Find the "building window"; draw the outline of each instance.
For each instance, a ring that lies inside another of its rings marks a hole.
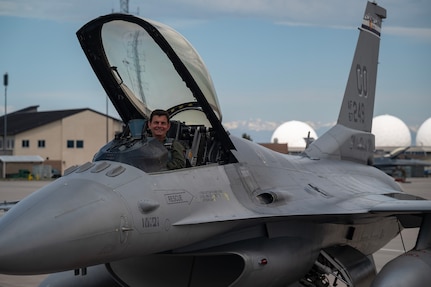
[[[82,140],[77,140],[76,143],[76,147],[79,148],[83,148],[84,146],[84,141]]]
[[[38,140],[38,147],[41,148],[45,148],[45,140]]]
[[[22,147],[25,148],[29,148],[29,140],[22,140]]]
[[[72,140],[67,140],[67,148],[74,148],[74,141]]]

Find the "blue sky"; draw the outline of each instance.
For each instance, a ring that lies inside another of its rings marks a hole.
[[[162,22],[173,27],[187,38],[202,56],[212,76],[222,109],[224,125],[236,136],[247,132],[256,142],[269,142],[273,131],[282,123],[291,120],[305,121],[313,127],[319,135],[336,121],[353,55],[366,2],[365,0],[252,0],[220,0],[216,1],[190,0],[130,0],[128,9],[131,13]],[[7,91],[7,113],[38,104],[42,110],[89,108],[105,113],[106,96],[79,46],[75,33],[82,25],[96,17],[120,10],[120,0],[0,0],[0,74],[9,73],[9,85]],[[387,9],[388,18],[383,23],[375,109],[375,115],[390,114],[403,120],[414,133],[425,120],[431,116],[431,2],[427,0],[381,0],[379,4]],[[4,114],[4,96],[2,91],[0,99],[0,115]],[[110,105],[109,114],[117,116]]]

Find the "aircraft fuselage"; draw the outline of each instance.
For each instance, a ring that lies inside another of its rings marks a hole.
[[[308,264],[314,262],[319,250],[333,245],[350,245],[365,254],[371,254],[383,246],[399,232],[395,218],[358,216],[351,215],[360,212],[372,202],[372,194],[378,191],[399,189],[393,181],[383,173],[376,180],[377,169],[348,162],[335,163],[330,160],[313,160],[306,157],[295,157],[276,153],[249,141],[232,138],[239,151],[235,155],[241,162],[222,165],[212,164],[172,171],[149,173],[123,163],[108,161],[99,161],[85,164],[33,194],[18,204],[2,218],[3,226],[9,225],[0,239],[2,246],[9,246],[8,252],[2,253],[1,262],[8,262],[7,266],[2,266],[2,271],[9,269],[14,273],[46,273],[103,263],[130,257],[163,252],[174,253],[178,250],[189,252],[229,244],[243,239],[276,238],[289,238],[299,241],[308,241],[302,245],[310,256]],[[321,214],[321,220],[309,222],[306,217],[313,214]],[[60,263],[42,259],[55,255],[63,259]],[[364,193],[370,193],[370,200],[351,200],[360,194],[364,199]],[[30,249],[32,254],[24,265],[21,259]],[[349,175],[349,168],[356,172]]]

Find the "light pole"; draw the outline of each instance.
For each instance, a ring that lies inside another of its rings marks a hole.
[[[7,135],[7,93],[8,79],[8,75],[6,72],[4,75],[3,81],[5,88],[5,97],[4,116],[4,131],[3,146],[4,154],[6,154],[6,147],[7,139],[6,141]]]
[[[108,143],[109,137],[108,133],[109,133],[108,125],[109,125],[108,109],[108,96],[106,96],[106,143]]]

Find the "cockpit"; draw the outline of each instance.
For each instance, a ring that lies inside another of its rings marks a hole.
[[[170,148],[151,136],[146,129],[146,120],[137,119],[129,121],[129,124],[124,128],[123,132],[116,135],[115,139],[100,149],[98,153],[94,156],[94,161],[107,160],[120,162],[128,164],[138,168],[148,173],[163,171],[167,171],[168,153]],[[212,164],[224,164],[232,161],[230,154],[225,152],[217,139],[213,129],[205,127],[204,125],[187,125],[182,122],[172,120],[170,129],[167,135],[168,138],[179,142],[185,147],[185,153],[186,167],[191,167]]]

